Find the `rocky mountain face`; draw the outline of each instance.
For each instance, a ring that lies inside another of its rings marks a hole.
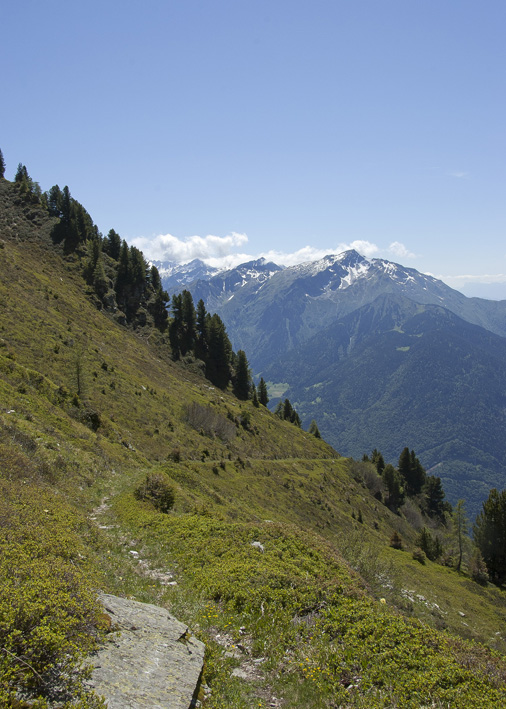
[[[152,265],[156,266],[159,272],[163,287],[170,294],[179,292],[190,284],[195,282],[201,279],[206,280],[212,278],[215,274],[219,272],[219,269],[209,266],[199,259],[195,259],[190,262],[185,264],[181,264],[174,262],[155,260],[151,261]]]
[[[195,304],[202,298],[206,304],[206,308],[213,308],[215,312],[234,297],[236,293],[248,286],[254,293],[275,274],[283,270],[284,268],[261,258],[240,265],[232,269],[221,270],[208,267],[202,262],[197,260],[185,265],[170,267],[162,263],[159,269],[163,286],[170,295],[180,292],[184,288],[191,291]]]

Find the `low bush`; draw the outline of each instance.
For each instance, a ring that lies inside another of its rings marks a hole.
[[[140,500],[149,501],[159,512],[166,513],[172,509],[175,501],[175,492],[174,488],[165,474],[161,472],[153,472],[147,474],[144,481],[135,491],[135,497]]]

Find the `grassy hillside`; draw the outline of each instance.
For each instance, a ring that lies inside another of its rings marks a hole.
[[[15,185],[0,179],[0,427],[2,574],[0,601],[0,701],[4,706],[46,706],[99,706],[74,669],[104,631],[104,621],[94,599],[98,589],[162,604],[191,626],[208,647],[202,699],[204,707],[443,707],[506,706],[505,598],[495,586],[479,587],[467,575],[428,561],[423,565],[412,559],[420,513],[395,515],[370,493],[376,482],[371,466],[340,457],[329,445],[268,412],[211,386],[193,359],[173,363],[166,336],[150,326],[127,329],[98,307],[96,297],[82,278],[84,252],[67,254],[50,240],[54,220],[39,206],[20,197]],[[174,492],[174,507],[166,514],[135,492],[153,474]],[[404,538],[404,550],[392,550],[388,543],[395,530]]]

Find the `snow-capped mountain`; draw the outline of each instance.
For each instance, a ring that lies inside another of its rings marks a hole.
[[[170,294],[179,292],[189,284],[201,279],[209,279],[221,270],[208,265],[200,259],[195,259],[190,262],[183,264],[172,262],[155,260],[150,262],[158,269],[161,279],[163,288]]]
[[[283,267],[266,261],[263,257],[240,265],[234,268],[216,273],[209,278],[200,277],[187,286],[192,293],[194,302],[203,299],[206,305],[207,310],[211,312],[217,312],[239,292],[247,288],[254,293],[275,274],[283,270]]]
[[[378,296],[389,293],[405,296],[417,303],[441,305],[465,320],[506,337],[506,301],[489,301],[465,296],[434,277],[383,259],[368,259],[352,249],[339,254],[330,254],[319,260],[285,268],[260,260],[249,262],[232,269],[186,283],[185,287],[191,291],[195,302],[202,298],[208,310],[219,314],[223,318],[234,346],[245,350],[255,371],[260,371],[272,360],[305,341],[343,316],[374,301]]]

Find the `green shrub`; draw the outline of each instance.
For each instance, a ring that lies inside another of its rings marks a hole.
[[[413,551],[412,556],[412,558],[417,561],[421,564],[425,564],[426,559],[426,555],[424,551],[421,549],[417,548]]]
[[[403,542],[401,536],[399,535],[397,531],[394,531],[390,539],[389,543],[390,547],[398,550],[402,550],[403,546]]]
[[[0,707],[15,707],[20,696],[28,701],[18,705],[42,708],[48,706],[89,708],[102,706],[97,697],[82,684],[87,674],[83,669],[83,660],[95,649],[100,621],[100,609],[93,586],[96,582],[90,565],[84,559],[86,550],[79,536],[80,518],[53,496],[34,486],[20,487],[0,480],[0,579]]]
[[[159,472],[147,473],[145,480],[135,491],[135,497],[140,500],[151,502],[156,509],[161,512],[166,513],[173,507],[175,500],[175,490],[164,473]]]
[[[469,572],[473,580],[477,583],[481,585],[486,585],[489,579],[489,576],[487,568],[480,551],[476,549],[471,558],[469,562]]]

